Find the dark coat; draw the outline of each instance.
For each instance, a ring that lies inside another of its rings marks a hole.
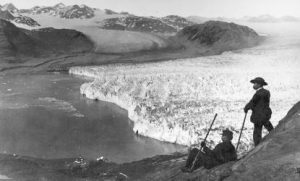
[[[206,163],[207,165],[204,164],[204,167],[207,168],[211,168],[218,165],[223,164],[228,162],[237,160],[237,156],[235,148],[230,141],[226,141],[228,142],[223,142],[218,144],[213,150],[210,150],[207,146],[203,147],[203,152],[204,150],[205,154],[211,158],[213,158],[214,161],[213,161]]]
[[[268,121],[271,117],[272,112],[269,106],[270,102],[270,92],[267,90],[263,88],[261,88],[255,93],[253,97],[250,101],[245,107],[244,109],[245,111],[252,110],[252,114],[250,120],[255,124],[262,124]]]

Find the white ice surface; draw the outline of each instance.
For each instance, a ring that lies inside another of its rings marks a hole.
[[[236,143],[244,115],[243,110],[244,105],[249,101],[254,93],[250,80],[258,76],[264,77],[270,85],[265,88],[271,90],[271,107],[273,111],[271,122],[276,126],[294,104],[300,100],[300,68],[300,36],[294,37],[287,36],[279,37],[258,47],[232,52],[226,52],[221,55],[163,62],[132,65],[111,65],[88,67],[74,67],[70,69],[70,73],[95,78],[93,82],[82,84],[80,91],[91,99],[97,99],[112,102],[128,110],[128,116],[134,123],[134,131],[138,130],[139,134],[165,141],[188,145],[198,142],[205,137],[206,131],[215,113],[219,114],[208,139],[213,146],[220,141],[220,133],[223,128],[229,128],[235,132],[233,142]],[[248,116],[242,138],[241,151],[251,149],[253,126],[250,122]]]
[[[50,14],[41,14],[37,15],[25,14],[23,15],[28,16],[37,21],[41,26],[33,28],[22,25],[15,23],[19,27],[27,29],[35,29],[42,28],[51,27],[59,29],[73,29],[82,32],[90,38],[94,42],[95,46],[95,51],[99,53],[120,53],[133,52],[143,50],[149,50],[156,46],[162,48],[166,47],[169,44],[162,38],[153,34],[147,33],[127,31],[115,30],[109,30],[101,29],[100,27],[102,20],[109,18],[121,17],[126,15],[113,14],[115,15],[108,15],[100,10],[95,12],[95,17],[88,19],[66,19],[49,15]]]

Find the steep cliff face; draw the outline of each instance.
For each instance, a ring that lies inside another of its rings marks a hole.
[[[93,44],[86,36],[79,32],[74,30],[65,30],[67,29],[60,30],[51,28],[47,28],[36,30],[28,31],[30,30],[24,30],[17,27],[11,23],[5,20],[0,20],[0,30],[1,46],[2,54],[9,54],[20,55],[35,56],[35,57],[44,55],[53,54],[73,53],[80,52],[87,52],[93,50]]]

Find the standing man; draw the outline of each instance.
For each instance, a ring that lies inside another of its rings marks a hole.
[[[254,79],[249,82],[253,83],[253,87],[256,91],[256,92],[253,97],[247,105],[245,106],[244,111],[247,114],[248,110],[252,110],[252,114],[250,119],[254,126],[253,138],[255,146],[257,146],[260,142],[262,138],[262,127],[264,126],[269,132],[273,130],[273,126],[270,121],[271,116],[272,112],[269,106],[270,100],[270,92],[263,87],[263,86],[268,85],[263,78],[259,77],[258,77]]]

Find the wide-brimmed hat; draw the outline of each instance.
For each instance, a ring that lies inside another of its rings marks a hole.
[[[259,77],[257,77],[249,82],[253,83],[257,83],[264,86],[264,85],[268,85],[263,78]]]
[[[233,138],[233,132],[228,129],[225,129],[224,131],[223,129],[222,136],[227,136],[231,141]]]

